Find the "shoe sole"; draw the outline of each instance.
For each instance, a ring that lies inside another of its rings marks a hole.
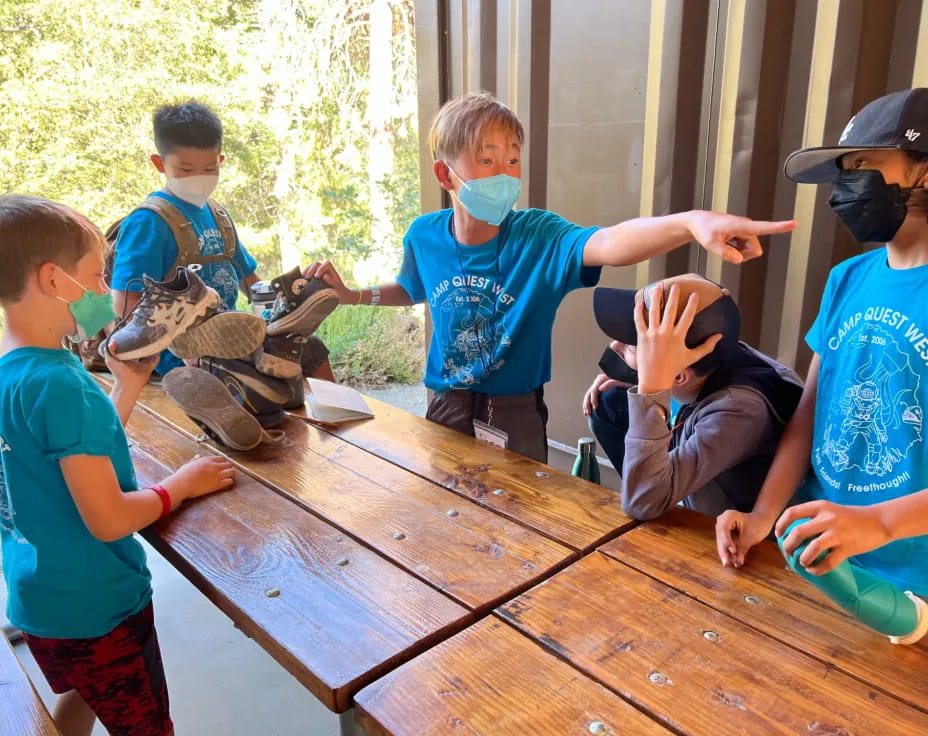
[[[255,359],[255,366],[258,371],[262,373],[276,378],[285,379],[292,379],[301,375],[302,371],[302,367],[300,363],[268,354],[262,351],[259,356]]]
[[[168,348],[174,340],[188,329],[199,319],[205,316],[209,310],[217,308],[220,303],[220,298],[215,290],[209,289],[203,298],[192,306],[173,332],[169,331],[153,342],[131,351],[116,353],[112,356],[122,361],[135,360],[156,355]],[[111,340],[111,335],[106,344]]]
[[[168,349],[180,359],[193,359],[207,356],[225,359],[244,358],[249,356],[262,346],[266,333],[266,323],[259,316],[246,312],[221,312],[198,324],[194,325],[175,338]]]
[[[263,430],[257,419],[240,406],[220,379],[201,369],[188,367],[179,367],[169,372],[163,377],[162,385],[169,398],[180,406],[182,410],[192,418],[204,424],[218,436],[223,444],[235,450],[246,451],[256,447],[262,442]]]
[[[270,323],[267,328],[267,335],[277,335],[289,333],[296,333],[306,337],[312,335],[325,319],[339,304],[338,294],[332,289],[322,289],[310,297],[292,312],[285,315]]]

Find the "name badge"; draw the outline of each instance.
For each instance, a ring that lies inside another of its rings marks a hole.
[[[473,424],[474,428],[475,437],[480,440],[504,449],[508,449],[508,433],[498,428],[489,425],[479,420],[474,420]]]

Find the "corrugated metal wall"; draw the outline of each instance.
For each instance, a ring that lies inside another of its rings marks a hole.
[[[607,225],[641,214],[661,214],[693,208],[712,208],[763,219],[799,219],[799,228],[791,235],[771,238],[764,258],[741,267],[726,265],[691,246],[634,268],[606,270],[602,284],[629,287],[694,269],[731,287],[743,313],[743,339],[804,372],[811,356],[802,339],[816,312],[830,266],[860,251],[827,207],[827,187],[794,186],[781,174],[784,157],[798,147],[836,141],[848,118],[867,101],[890,91],[928,84],[928,0],[442,0],[417,0],[423,211],[447,206],[432,173],[426,132],[441,102],[464,91],[485,89],[495,93],[517,112],[528,131],[520,205],[549,208],[578,223]],[[561,308],[554,333],[554,376],[545,393],[551,411],[549,437],[570,446],[587,430],[579,405],[606,340],[592,321],[590,289],[570,295]]]

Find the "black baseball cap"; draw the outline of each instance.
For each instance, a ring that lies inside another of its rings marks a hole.
[[[877,149],[893,149],[924,153],[928,153],[928,88],[923,87],[896,92],[877,99],[869,103],[848,122],[836,146],[806,148],[794,152],[785,160],[784,171],[788,178],[797,183],[828,183],[836,181],[841,170],[839,157],[854,151]]]
[[[688,273],[652,283],[638,290],[600,287],[594,290],[593,306],[595,318],[601,330],[611,338],[628,345],[637,345],[637,332],[634,321],[634,309],[637,302],[644,302],[646,321],[652,297],[658,284],[663,284],[664,300],[668,297],[671,286],[677,284],[679,293],[677,320],[684,309],[691,293],[696,293],[699,299],[698,310],[684,341],[689,349],[700,345],[710,336],[720,333],[724,336],[715,349],[724,350],[738,345],[740,330],[740,313],[728,290],[716,283],[698,274]]]

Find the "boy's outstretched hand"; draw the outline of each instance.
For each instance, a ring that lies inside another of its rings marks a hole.
[[[308,279],[314,277],[322,279],[329,287],[335,290],[342,304],[353,304],[357,302],[357,293],[347,287],[331,261],[328,260],[323,262],[314,262],[303,271],[304,277]]]
[[[847,558],[873,550],[891,541],[890,533],[882,522],[877,506],[844,506],[821,500],[796,505],[788,509],[780,516],[775,528],[777,538],[785,533],[790,524],[805,517],[807,521],[793,529],[783,542],[784,553],[790,554],[805,540],[815,536],[800,556],[799,561],[811,574],[820,575],[833,570]],[[828,556],[820,563],[814,566],[814,561],[826,551]]]
[[[792,231],[797,225],[796,221],[759,221],[744,217],[708,211],[694,211],[687,213],[686,224],[693,238],[706,250],[719,256],[726,262],[739,263],[761,256],[763,252],[758,237],[763,235],[778,234]]]

